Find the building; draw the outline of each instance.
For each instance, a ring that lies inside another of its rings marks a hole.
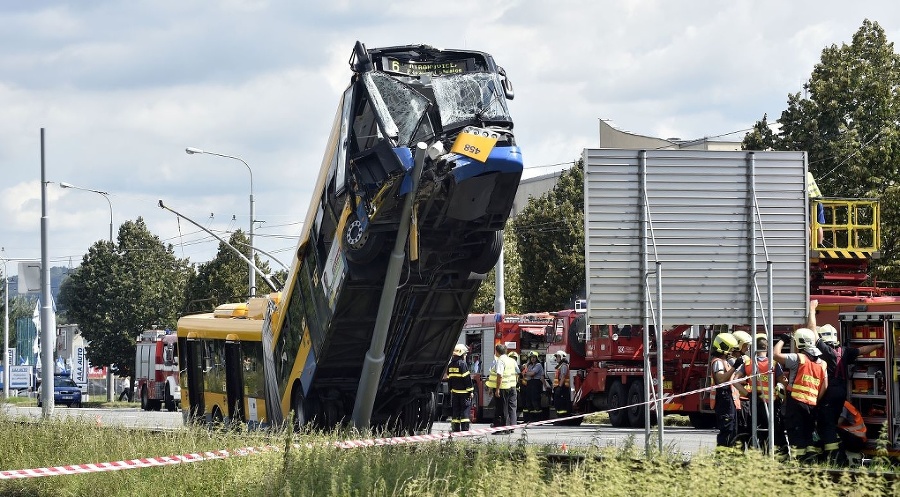
[[[741,150],[741,141],[722,137],[711,138],[707,137],[690,140],[683,140],[679,138],[669,138],[665,139],[641,135],[621,130],[613,126],[607,120],[599,119],[599,148],[636,149],[683,149],[728,151]],[[726,137],[735,137],[734,133]]]

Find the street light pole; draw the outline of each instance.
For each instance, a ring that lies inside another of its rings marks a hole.
[[[256,276],[254,267],[255,261],[254,234],[255,213],[254,208],[253,183],[253,173],[251,168],[248,163],[239,157],[208,151],[193,147],[186,147],[185,152],[190,155],[195,154],[204,154],[227,158],[239,161],[245,165],[250,175],[250,193],[249,197],[250,205],[250,221],[249,236],[250,254],[249,258],[250,262],[249,273],[249,293],[250,297],[256,296]]]
[[[3,257],[4,293],[4,357],[3,361],[4,365],[3,380],[3,396],[5,400],[9,398],[10,365],[9,354],[9,303],[9,281],[7,267],[7,259]],[[5,249],[0,249],[0,252],[5,252]]]
[[[113,242],[113,208],[108,192],[76,186],[65,182],[59,182],[59,186],[62,188],[67,188],[96,193],[102,195],[106,200],[108,202],[110,215],[109,234],[109,242],[112,246]],[[113,402],[113,385],[112,364],[110,364],[107,369],[106,385],[107,389],[107,402]]]

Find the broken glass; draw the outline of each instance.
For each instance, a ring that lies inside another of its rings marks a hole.
[[[375,71],[363,75],[372,104],[385,126],[385,130],[388,135],[397,139],[397,145],[405,146],[410,144],[419,124],[429,105],[428,99],[411,88],[385,73]]]
[[[489,73],[468,73],[464,74],[433,78],[431,83],[439,110],[442,126],[445,131],[459,125],[468,124],[473,120],[480,121],[492,121],[511,122],[501,82],[497,74]]]

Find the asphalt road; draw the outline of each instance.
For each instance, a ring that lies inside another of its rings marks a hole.
[[[617,447],[632,444],[639,450],[646,447],[644,429],[614,428],[609,425],[584,424],[577,427],[561,427],[548,425],[517,428],[513,434],[472,436],[478,442],[517,442],[523,439],[528,443],[537,445],[574,446]],[[146,412],[136,408],[78,408],[54,407],[53,417],[65,418],[73,417],[104,426],[115,426],[154,429],[177,429],[184,427],[181,412],[152,411]],[[712,451],[715,446],[715,430],[701,430],[685,427],[664,427],[663,447],[666,452],[682,453],[686,456],[704,451]],[[37,419],[41,417],[41,408],[0,404],[9,416]],[[436,421],[432,433],[448,432],[450,428],[449,423]],[[651,430],[650,447],[658,448],[656,427]],[[473,424],[472,429],[487,427],[483,424]]]

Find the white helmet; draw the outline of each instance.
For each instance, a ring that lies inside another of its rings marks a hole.
[[[815,334],[811,329],[805,328],[800,328],[795,331],[793,335],[794,343],[795,346],[798,351],[807,351],[816,356],[820,355],[815,346]]]
[[[817,328],[820,338],[826,343],[833,345],[838,345],[839,343],[837,331],[831,324],[826,324],[822,326]]]
[[[752,337],[746,332],[741,330],[738,330],[731,333],[737,341],[737,347],[740,347],[745,344],[749,344],[752,340]]]
[[[556,356],[557,361],[561,361],[567,359],[567,355],[564,351],[560,350],[559,350],[554,353],[555,358]]]
[[[453,351],[453,355],[457,356],[461,356],[466,354],[467,352],[468,354],[468,347],[464,344],[457,344],[454,349]]]

